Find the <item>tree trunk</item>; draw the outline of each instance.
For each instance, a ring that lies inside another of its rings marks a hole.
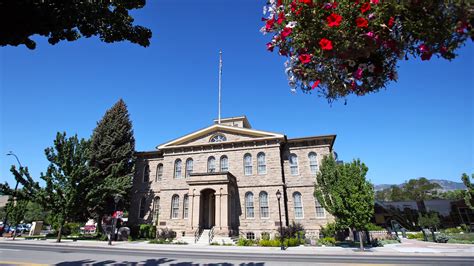
[[[436,242],[436,237],[435,236],[434,229],[432,228],[430,229],[431,231],[433,242]]]
[[[17,232],[17,229],[18,225],[15,225],[15,230],[13,231],[12,240],[15,240]]]
[[[61,242],[62,235],[63,223],[61,223],[59,228],[56,242],[59,242],[57,243]]]
[[[362,231],[360,230],[358,231],[360,246],[360,250],[363,251],[364,251],[363,240],[362,235]]]

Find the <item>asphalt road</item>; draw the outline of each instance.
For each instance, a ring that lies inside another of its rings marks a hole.
[[[27,265],[42,264],[71,265],[165,265],[187,266],[189,265],[230,266],[236,265],[243,266],[286,265],[296,266],[301,265],[385,265],[389,264],[394,265],[474,265],[474,257],[413,256],[384,256],[371,254],[351,255],[326,255],[310,254],[306,255],[296,254],[287,254],[283,251],[279,254],[223,252],[203,252],[180,250],[179,246],[173,251],[125,249],[110,247],[95,247],[91,248],[85,247],[74,247],[52,246],[33,244],[0,243],[0,265],[19,264]]]

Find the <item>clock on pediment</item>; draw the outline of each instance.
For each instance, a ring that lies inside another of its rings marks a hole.
[[[220,134],[216,134],[211,137],[209,142],[213,143],[222,142],[223,142],[227,140],[225,136],[225,135],[218,133]]]

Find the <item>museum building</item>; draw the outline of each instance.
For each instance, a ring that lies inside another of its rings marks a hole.
[[[245,116],[217,120],[210,126],[158,146],[156,150],[137,153],[136,173],[134,177],[129,218],[129,222],[133,224],[147,223],[156,225],[158,230],[168,228],[177,232],[177,237],[187,241],[203,239],[210,241],[209,237],[227,237],[238,236],[250,239],[261,238],[264,233],[273,237],[277,234],[280,227],[280,206],[283,226],[287,226],[294,221],[303,225],[308,237],[318,237],[320,228],[334,219],[318,202],[314,196],[315,178],[323,157],[332,153],[336,135],[328,135],[297,138],[288,138],[283,134],[253,129]]]

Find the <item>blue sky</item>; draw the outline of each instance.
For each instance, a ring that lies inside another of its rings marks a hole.
[[[303,93],[291,94],[284,73],[284,58],[265,50],[265,45],[269,37],[260,34],[263,1],[214,1],[149,1],[144,9],[134,12],[137,23],[151,28],[153,32],[152,45],[145,48],[125,42],[112,44],[101,43],[97,38],[82,39],[75,42],[63,42],[51,47],[44,38],[37,38],[37,50],[28,50],[25,46],[1,48],[0,81],[0,181],[14,182],[8,168],[16,162],[13,157],[4,155],[12,149],[37,179],[47,166],[44,149],[51,146],[57,130],[87,138],[104,112],[122,97],[128,105],[134,128],[137,151],[152,150],[156,145],[209,125],[217,115],[217,95],[218,51],[222,48],[224,55],[223,90],[223,117],[247,115],[253,128],[284,133],[289,137],[328,134],[337,134],[335,149],[344,161],[359,158],[369,166],[368,177],[375,183],[397,183],[421,176],[459,181],[462,172],[474,173],[474,92],[474,44],[470,41],[459,52],[459,57],[451,62],[434,58],[430,62],[414,60],[399,63],[399,81],[379,93],[361,97],[349,97],[347,106],[341,101],[329,105],[325,99]]]

